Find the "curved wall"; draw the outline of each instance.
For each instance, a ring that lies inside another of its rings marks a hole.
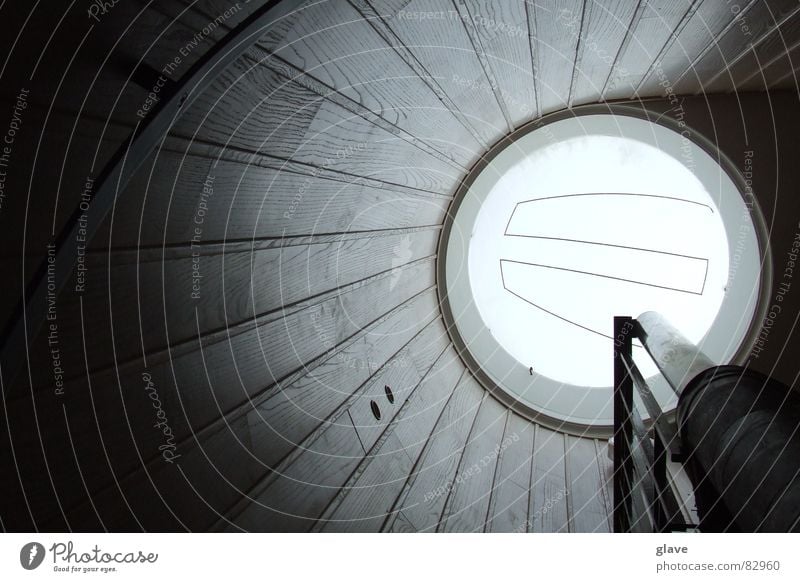
[[[439,19],[440,2],[307,2],[282,17],[183,111],[129,183],[121,185],[111,210],[55,303],[60,381],[55,374],[51,329],[32,330],[16,374],[3,365],[4,422],[3,525],[6,529],[263,530],[608,531],[611,504],[605,443],[533,425],[489,396],[466,370],[449,339],[438,308],[435,273],[437,237],[458,182],[489,146],[516,127],[548,111],[605,98],[661,95],[662,89],[638,38],[661,39],[660,56],[683,93],[694,90],[683,72],[699,62],[713,72],[717,56],[705,47],[720,39],[734,56],[744,49],[730,36],[732,17],[706,1],[697,13],[654,4],[659,23],[631,3],[610,3],[601,10],[550,13],[526,3],[456,2]],[[138,114],[164,66],[187,51],[183,67],[214,46],[260,4],[252,1],[224,19],[229,4],[209,2],[120,3],[89,31],[84,13],[70,15],[63,28],[51,15],[36,12],[19,46],[37,57],[52,30],[71,41],[87,79],[70,74],[69,61],[46,51],[44,61],[73,83],[48,104],[58,75],[34,77],[25,133],[17,144],[12,178],[18,192],[0,216],[9,243],[4,260],[12,289],[22,289],[32,267],[47,259],[48,243],[79,207],[88,183],[142,119]],[[603,50],[626,67],[624,76],[594,49],[579,48],[575,26],[604,41]],[[120,55],[116,77],[97,55]],[[14,88],[27,82],[25,68],[8,71]],[[767,36],[771,15],[749,14]],[[696,39],[701,24],[713,20],[703,42]],[[84,33],[93,50],[84,50],[77,37]],[[668,38],[679,29],[682,46]]]

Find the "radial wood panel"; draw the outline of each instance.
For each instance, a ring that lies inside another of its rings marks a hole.
[[[531,32],[528,26],[525,2],[521,0],[512,0],[505,2],[492,2],[488,0],[468,0],[464,2],[467,17],[473,21],[476,41],[484,52],[487,65],[491,69],[496,85],[495,91],[505,108],[514,126],[517,127],[536,117],[537,108],[534,77],[530,41]]]
[[[699,0],[643,0],[639,2],[638,15],[635,15],[625,40],[608,79],[602,97],[608,100],[629,98],[647,75],[662,50],[670,40],[675,30]]]
[[[378,531],[386,520],[413,469],[417,464],[421,447],[410,445],[402,439],[405,427],[425,441],[432,431],[440,414],[451,397],[457,383],[466,370],[452,348],[448,348],[435,364],[420,386],[403,407],[381,438],[370,451],[370,456],[338,494],[337,498],[323,515],[320,526],[324,531]]]
[[[704,86],[705,92],[740,91],[744,90],[762,91],[771,86],[775,80],[782,78],[798,66],[797,47],[800,40],[800,13],[798,13],[799,3],[780,3],[780,10],[775,9],[765,24],[770,27],[750,46],[716,78]]]
[[[528,517],[531,483],[531,468],[535,425],[516,414],[511,414],[502,443],[488,514],[487,532],[525,533],[529,528]]]
[[[341,2],[333,4],[314,4],[304,9],[302,16],[284,38],[267,38],[262,46],[323,83],[333,91],[339,92],[418,139],[453,157],[463,164],[468,164],[482,148],[471,135],[409,66],[374,30],[348,2]]]
[[[453,488],[450,492],[445,506],[439,531],[450,532],[479,532],[485,529],[492,490],[495,479],[498,458],[509,416],[508,410],[493,398],[488,398],[482,403],[464,449]]]
[[[256,156],[218,160],[216,150],[208,157],[185,151],[162,150],[152,156],[120,197],[117,207],[93,243],[92,247],[125,249],[183,244],[199,246],[205,243],[223,241],[249,241],[262,238],[279,239],[296,236],[436,225],[441,223],[449,199],[417,190],[393,187],[381,182],[329,171],[323,172],[311,166],[292,165]]]
[[[528,2],[528,8],[535,24],[535,44],[533,50],[534,55],[537,87],[537,95],[542,114],[566,108],[568,104],[579,40],[583,23],[584,2],[580,0],[567,0],[556,4]]]
[[[86,263],[88,268],[83,295],[69,295],[59,306],[60,319],[64,327],[74,330],[82,329],[88,335],[92,369],[102,369],[151,352],[155,352],[205,334],[233,328],[256,318],[276,317],[301,302],[335,292],[346,293],[377,278],[387,279],[389,289],[398,284],[407,265],[434,256],[438,230],[429,230],[407,234],[376,233],[371,236],[314,244],[272,248],[252,251],[206,254],[201,247],[185,247],[182,255],[171,259],[141,262],[120,262],[107,267],[108,255],[88,256]],[[32,344],[30,357],[44,369],[49,353],[44,336]],[[80,361],[84,347],[82,341],[63,345],[62,354],[65,359]],[[124,293],[110,294],[109,288],[129,290],[137,298],[133,302]],[[81,304],[93,307],[93,317],[82,319]],[[170,314],[148,320],[146,325],[139,322],[147,313]],[[91,338],[113,335],[114,343],[94,342]],[[34,386],[46,383],[36,373]],[[72,370],[66,374],[73,377],[79,370]],[[107,310],[95,308],[109,303]]]
[[[374,0],[369,3],[429,75],[430,81],[438,85],[463,115],[469,125],[482,139],[482,145],[488,146],[510,130],[486,72],[478,57],[465,25],[453,4],[443,5],[436,0]],[[425,18],[426,14],[443,13],[445,18]]]
[[[602,94],[624,41],[627,39],[634,16],[637,10],[637,3],[628,0],[601,2],[592,1],[587,2],[583,21],[580,31],[580,41],[570,91],[570,104],[575,105],[596,102]]]
[[[716,39],[736,17],[734,11],[714,0],[701,0],[695,11],[687,13],[688,18],[681,22],[673,37],[668,40],[664,50],[659,56],[653,68],[636,89],[638,97],[662,96],[667,95],[670,88],[674,92],[673,85],[691,65],[695,57],[701,53],[709,44],[714,43]]]
[[[197,477],[196,486],[216,512],[224,513],[254,487],[256,483],[294,451],[300,451],[315,440],[314,433],[328,422],[336,421],[337,411],[362,390],[368,379],[384,370],[417,373],[408,363],[419,358],[421,352],[437,349],[434,340],[441,335],[430,323],[434,295],[429,292],[392,313],[387,318],[344,345],[320,362],[312,362],[280,384],[279,389],[253,398],[230,412],[222,419],[180,442],[181,469]],[[219,519],[198,505],[196,497],[188,494],[185,487],[176,488],[169,483],[174,479],[175,468],[157,457],[147,464],[150,476],[169,499],[171,506],[182,509],[191,528],[205,528]],[[150,490],[148,475],[142,470],[120,484],[138,505],[137,515],[157,517],[147,511],[147,497],[135,492]],[[114,516],[114,487],[109,487],[103,495],[95,497],[94,502],[107,515]],[[228,451],[219,466],[207,459],[208,451]],[[412,375],[408,380],[412,385],[415,381]],[[396,362],[407,364],[401,368]]]
[[[568,499],[570,507],[570,531],[581,532],[609,532],[608,510],[605,497],[605,481],[602,477],[597,451],[593,439],[585,439],[567,435],[565,444],[566,450],[567,484],[569,492]]]
[[[795,0],[770,0],[747,4],[736,16],[715,40],[708,45],[704,51],[697,55],[691,65],[683,74],[682,78],[675,83],[675,89],[677,93],[698,92],[697,87],[705,92],[724,89],[726,76],[731,83],[732,78],[725,73],[742,59],[747,59],[753,48],[765,42],[773,34],[777,33],[777,24],[799,10],[800,4]]]
[[[567,486],[564,456],[564,435],[537,425],[535,433],[531,483],[529,518],[529,531],[550,533],[569,532],[569,519],[567,501],[569,490]]]
[[[456,389],[452,398],[445,409],[429,440],[420,466],[412,473],[387,522],[387,528],[391,531],[436,531],[442,517],[442,512],[449,493],[454,485],[457,474],[457,470],[469,433],[482,400],[488,396],[485,391],[471,375],[466,374]]]
[[[304,440],[301,447],[271,473],[265,475],[265,483],[245,499],[238,502],[239,507],[234,509],[232,520],[236,527],[250,530],[303,531],[308,530],[346,482],[396,417],[406,401],[418,389],[420,381],[429,374],[428,369],[421,377],[409,363],[421,351],[428,350],[440,357],[444,339],[430,336],[431,327],[427,329],[416,337],[381,368],[321,426],[318,434]],[[364,402],[368,404],[374,398],[381,402],[382,416],[378,420],[372,415],[358,414]],[[388,384],[394,385],[396,397],[394,403],[388,403],[383,389]]]
[[[374,283],[303,308],[255,328],[244,330],[235,335],[224,334],[210,342],[189,341],[179,349],[148,358],[147,364],[137,358],[122,370],[112,369],[88,379],[83,377],[65,386],[71,405],[78,410],[92,410],[96,416],[83,414],[70,432],[75,444],[88,454],[102,455],[101,446],[115,451],[112,457],[119,470],[129,470],[149,458],[158,456],[165,437],[152,427],[154,412],[152,402],[144,390],[145,383],[151,382],[156,388],[162,408],[170,419],[171,431],[179,439],[214,422],[220,415],[274,390],[277,382],[303,370],[316,358],[322,357],[333,347],[359,335],[362,328],[379,319],[390,309],[387,305],[368,301],[369,295],[384,296],[392,282],[388,277]],[[26,399],[13,403],[13,411],[20,422],[38,422],[55,427],[64,425],[64,415],[61,402],[52,398],[40,398],[35,420]],[[432,265],[426,264],[406,271],[392,294],[398,305],[429,289],[433,283]],[[42,435],[44,448],[52,450],[61,446],[60,433],[54,429]],[[38,434],[30,434],[30,442],[17,442],[20,449],[34,453],[38,448]],[[55,461],[70,466],[70,456]],[[365,353],[359,358],[380,360]],[[400,322],[403,328],[408,328],[408,322]],[[132,450],[131,439],[137,444]]]

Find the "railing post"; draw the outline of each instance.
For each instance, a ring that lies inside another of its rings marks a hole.
[[[615,532],[629,532],[631,527],[633,470],[631,452],[631,446],[633,435],[633,427],[630,412],[633,408],[633,381],[624,363],[623,358],[632,358],[632,342],[634,331],[633,318],[625,316],[616,316],[614,320],[614,392],[613,397],[614,419],[614,506],[613,519]]]

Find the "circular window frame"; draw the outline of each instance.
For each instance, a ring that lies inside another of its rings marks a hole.
[[[582,106],[549,114],[528,123],[504,137],[492,146],[471,169],[458,186],[445,218],[438,242],[436,272],[438,296],[444,322],[454,346],[467,367],[490,394],[512,410],[546,427],[576,435],[608,438],[614,430],[612,424],[599,422],[582,422],[556,416],[535,408],[519,399],[515,394],[493,380],[478,362],[467,347],[454,317],[447,286],[447,261],[450,236],[459,210],[473,183],[501,152],[527,134],[559,121],[594,115],[626,116],[650,122],[687,137],[692,143],[711,157],[730,179],[744,202],[750,208],[750,217],[756,238],[759,263],[758,288],[752,317],[733,356],[725,363],[744,364],[757,340],[761,323],[766,315],[772,284],[772,260],[768,242],[768,231],[758,200],[732,161],[707,138],[694,129],[673,119],[647,109],[625,105],[604,104]],[[726,223],[726,232],[729,237],[729,257],[732,253],[729,227]],[[618,314],[636,317],[640,314]]]

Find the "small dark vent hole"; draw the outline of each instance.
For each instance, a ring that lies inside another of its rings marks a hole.
[[[376,419],[379,420],[381,419],[381,414],[380,409],[377,403],[373,399],[370,403],[370,406],[373,414]]]
[[[389,402],[389,403],[393,404],[395,400],[394,397],[393,393],[391,389],[388,385],[385,385],[385,390],[386,396]]]

